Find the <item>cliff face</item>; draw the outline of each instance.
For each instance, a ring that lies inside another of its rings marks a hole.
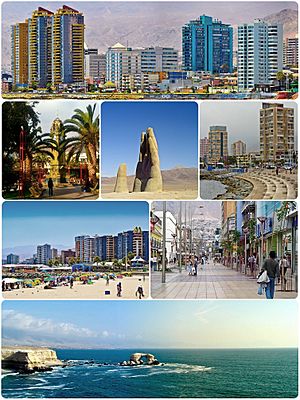
[[[8,368],[24,372],[29,373],[37,371],[44,371],[51,370],[55,366],[60,366],[64,364],[58,359],[55,351],[47,348],[21,347],[2,347],[2,368]]]

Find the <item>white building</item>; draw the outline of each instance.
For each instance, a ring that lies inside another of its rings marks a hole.
[[[83,261],[88,263],[93,262],[93,261],[95,254],[95,238],[93,237],[85,237],[84,240],[84,256]]]
[[[126,47],[119,43],[109,48],[106,54],[106,80],[115,83],[117,88],[120,89],[122,85],[122,75],[132,76],[156,72],[166,72],[178,70],[178,51],[172,48],[158,47],[153,47],[134,49]]]
[[[166,214],[166,255],[168,262],[172,262],[176,257],[176,253],[177,227],[177,221],[175,217],[171,212],[167,211]],[[155,211],[155,215],[162,221],[162,232],[163,230],[163,212],[161,211]]]
[[[256,20],[251,24],[243,24],[238,27],[238,89],[241,91],[252,89],[257,84],[270,84],[276,81],[276,76],[277,72],[282,70],[283,66],[283,28],[282,24],[269,24],[261,20]]]
[[[37,248],[37,263],[39,264],[43,264],[47,265],[52,256],[51,251],[51,245],[49,244],[45,244],[43,245],[38,245]]]
[[[122,74],[135,74],[140,72],[140,50],[133,50],[132,48],[128,48],[119,43],[118,43],[111,47],[110,46],[106,54],[106,80],[114,83],[118,89],[121,87],[122,79]]]

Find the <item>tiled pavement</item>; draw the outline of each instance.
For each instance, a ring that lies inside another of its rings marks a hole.
[[[166,284],[161,284],[161,272],[151,272],[151,294],[153,298],[162,299],[253,299],[265,299],[265,296],[259,296],[257,293],[258,285],[255,279],[246,276],[237,271],[219,264],[213,265],[212,263],[206,265],[204,270],[198,268],[198,276],[189,276],[187,271],[183,269],[181,274],[178,271],[166,274]],[[280,299],[296,298],[298,293],[292,292],[286,292],[280,291],[280,286],[277,284],[276,289],[275,298]]]

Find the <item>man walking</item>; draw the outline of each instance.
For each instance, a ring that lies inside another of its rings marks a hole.
[[[262,272],[267,270],[267,274],[269,278],[269,282],[267,283],[266,292],[266,298],[268,299],[272,299],[274,298],[275,288],[275,279],[280,276],[279,271],[279,265],[277,261],[276,260],[276,255],[275,251],[270,251],[269,256],[264,262],[263,266],[262,267]]]
[[[49,197],[53,196],[53,186],[54,186],[52,178],[50,177],[48,181]]]

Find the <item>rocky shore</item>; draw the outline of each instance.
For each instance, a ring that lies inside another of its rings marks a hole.
[[[20,346],[11,346],[7,347],[3,347],[1,351],[2,368],[11,369],[23,373],[30,373],[46,371],[50,371],[56,366],[63,366],[63,362],[58,359],[55,351],[49,348]]]
[[[207,181],[214,181],[219,182],[225,186],[226,192],[218,195],[212,199],[224,200],[228,200],[230,199],[235,200],[244,199],[250,194],[253,189],[253,185],[249,182],[245,180],[241,177],[237,177],[232,173],[217,172],[219,173],[209,172],[201,172],[200,179],[201,179],[200,186],[201,191],[201,183]],[[208,199],[208,197],[201,193],[202,198]]]

